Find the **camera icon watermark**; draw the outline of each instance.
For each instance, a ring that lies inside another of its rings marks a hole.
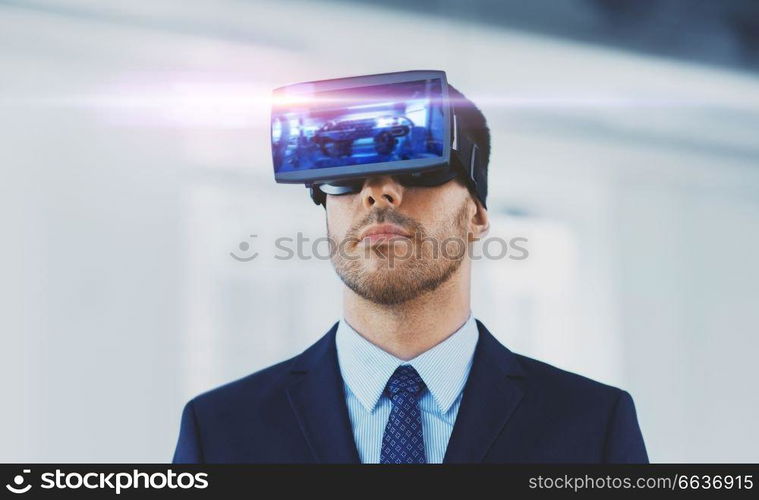
[[[23,486],[26,479],[24,475],[19,474],[13,477],[12,484],[6,484],[6,488],[10,491],[15,494],[22,494],[28,492],[32,487],[31,483]],[[27,474],[31,473],[31,469],[23,469],[23,474]]]

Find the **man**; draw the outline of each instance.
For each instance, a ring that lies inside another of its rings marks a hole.
[[[470,310],[471,266],[469,247],[488,232],[489,222],[482,188],[475,192],[462,176],[435,186],[409,186],[393,175],[374,175],[361,180],[354,193],[324,195],[327,231],[333,249],[332,262],[344,285],[342,316],[317,343],[293,358],[193,398],[184,408],[174,463],[381,463],[648,462],[631,395],[626,392],[515,353],[498,342]],[[478,179],[486,179],[491,140],[485,118],[473,103],[449,85],[457,104],[457,117],[484,157]]]

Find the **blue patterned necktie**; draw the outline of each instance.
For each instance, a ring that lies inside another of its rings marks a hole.
[[[380,463],[385,464],[418,463],[426,463],[421,415],[419,407],[419,396],[427,387],[415,369],[409,365],[403,365],[398,367],[390,378],[385,389],[385,394],[392,400],[392,409],[384,432],[381,453]]]

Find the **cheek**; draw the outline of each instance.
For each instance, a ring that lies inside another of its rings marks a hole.
[[[328,204],[327,215],[327,224],[330,235],[339,241],[344,238],[351,224],[351,211],[336,204],[331,207]]]
[[[408,203],[410,212],[414,214],[419,221],[425,224],[438,224],[452,221],[458,210],[464,203],[468,192],[466,188],[454,182],[450,182],[441,186],[424,188],[418,188],[408,191],[406,200]]]
[[[459,237],[462,232],[462,224],[460,212],[454,211],[451,206],[439,206],[434,213],[434,215],[423,221],[424,226],[430,235],[440,239],[445,239],[451,237]]]

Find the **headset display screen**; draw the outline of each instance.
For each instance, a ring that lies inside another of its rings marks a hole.
[[[277,173],[417,159],[438,158],[443,155],[445,129],[441,80],[437,78],[359,87],[282,97],[275,104],[272,115],[271,134],[274,168]]]

